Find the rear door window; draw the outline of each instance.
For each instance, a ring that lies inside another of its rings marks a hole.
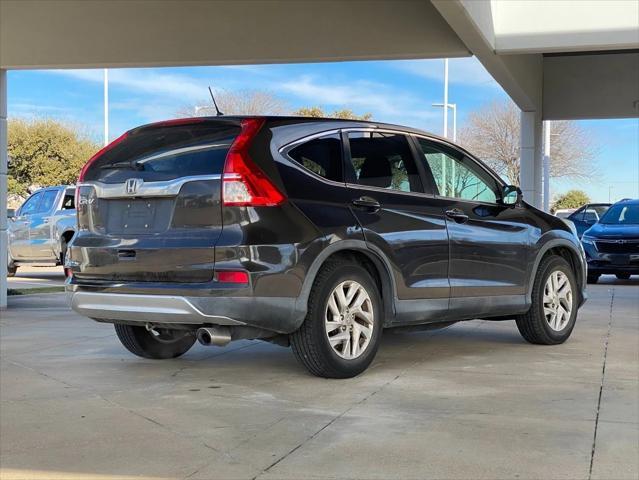
[[[62,204],[62,210],[66,210],[75,209],[75,189],[69,189],[65,191],[65,195]]]
[[[346,168],[351,169],[350,174],[354,182],[365,187],[372,187],[405,192],[424,192],[421,180],[409,142],[406,136],[402,134],[378,132],[349,132],[348,136],[350,152],[350,161]]]
[[[288,153],[289,157],[308,170],[319,176],[328,180],[339,182],[343,182],[342,163],[342,145],[340,135],[336,133],[310,140],[292,149]]]
[[[85,176],[86,181],[97,180],[106,183],[121,183],[130,178],[139,178],[145,181],[163,181],[189,176],[213,175],[222,173],[226,156],[231,145],[240,130],[239,126],[227,123],[203,121],[199,123],[184,125],[174,125],[142,127],[129,133],[125,139],[106,152],[92,164]]]

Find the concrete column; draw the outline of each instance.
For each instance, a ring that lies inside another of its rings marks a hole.
[[[520,184],[524,197],[525,201],[533,205],[538,208],[542,208],[542,121],[540,112],[530,111],[521,111],[521,140],[520,161],[521,167],[520,180]]]
[[[7,71],[0,68],[0,310],[7,308],[7,291],[8,287],[7,276],[7,268],[8,250],[7,243],[8,239],[7,232],[7,177],[8,163],[7,144],[8,140],[7,135]]]

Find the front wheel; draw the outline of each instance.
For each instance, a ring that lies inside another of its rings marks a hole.
[[[625,274],[625,273],[623,274],[616,274],[616,278],[622,280],[626,280],[630,279],[631,275],[629,274]]]
[[[115,324],[115,330],[118,337],[124,347],[132,353],[140,357],[151,359],[167,359],[179,357],[188,351],[193,345],[196,339],[194,332],[190,331],[173,329],[164,329],[160,328],[149,331],[145,327],[122,324]]]
[[[575,324],[577,312],[578,298],[577,282],[568,262],[563,258],[556,256],[549,256],[542,261],[537,272],[533,286],[532,295],[532,305],[528,312],[516,318],[516,323],[520,333],[530,343],[548,345],[564,343],[570,336]]]
[[[291,335],[291,345],[298,360],[314,375],[329,378],[351,378],[363,372],[371,363],[377,351],[381,338],[383,324],[382,319],[382,308],[379,291],[372,277],[364,267],[355,263],[346,263],[342,261],[330,261],[320,269],[310,294],[307,315],[300,329]]]
[[[7,276],[9,277],[13,277],[16,275],[18,267],[16,266],[8,266],[7,269]]]

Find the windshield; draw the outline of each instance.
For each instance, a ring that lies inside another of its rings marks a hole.
[[[619,204],[611,206],[609,209],[600,221],[603,224],[616,225],[639,224],[639,203],[634,203],[632,204]]]

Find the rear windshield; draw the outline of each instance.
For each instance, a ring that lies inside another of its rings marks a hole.
[[[207,122],[202,123],[144,128],[131,133],[122,141],[106,152],[91,165],[85,176],[85,181],[100,181],[106,183],[121,183],[132,177],[139,178],[145,181],[163,181],[188,176],[219,174],[222,173],[227,152],[240,130],[239,126]]]

